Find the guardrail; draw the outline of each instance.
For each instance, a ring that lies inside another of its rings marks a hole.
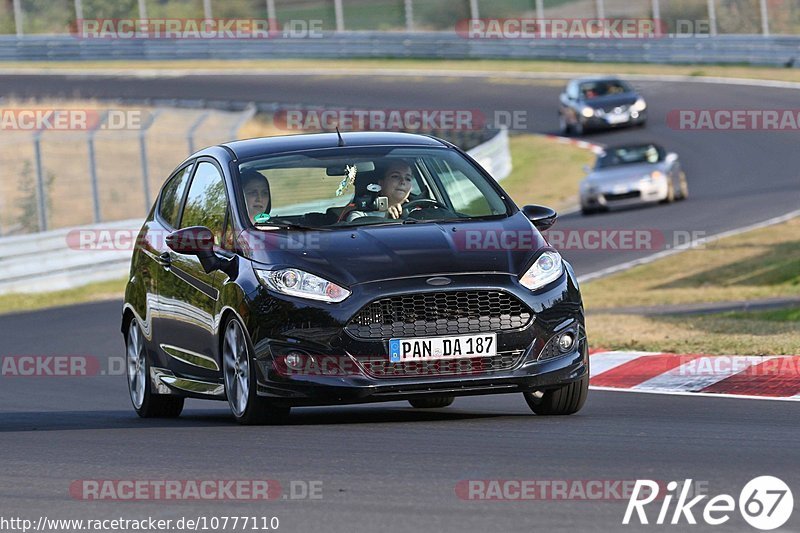
[[[705,64],[724,63],[782,66],[794,66],[800,57],[800,36],[723,35],[711,36],[689,36],[636,39],[467,39],[452,32],[340,32],[323,34],[320,38],[287,38],[241,40],[81,39],[70,36],[0,36],[0,61],[133,60],[232,59],[339,58],[428,58],[451,59],[529,59],[616,62],[687,63]]]
[[[127,274],[132,250],[126,247],[132,245],[143,222],[140,218],[16,236],[0,238],[0,294],[45,292],[76,287],[90,283],[121,278]],[[499,181],[508,176],[511,171],[511,159],[507,130],[500,130],[493,138],[467,152]],[[81,236],[89,236],[92,240],[91,246],[82,246]]]

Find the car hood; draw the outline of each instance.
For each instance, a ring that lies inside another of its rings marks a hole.
[[[616,95],[600,97],[585,101],[586,105],[594,109],[602,108],[603,110],[608,111],[612,110],[616,107],[623,106],[630,106],[639,98],[638,94],[634,93],[624,93]]]
[[[429,222],[414,224],[354,227],[345,229],[310,231],[285,229],[269,231],[251,230],[243,233],[244,240],[250,248],[250,255],[257,267],[272,268],[294,267],[320,276],[345,286],[406,277],[477,273],[497,273],[520,274],[536,251],[546,245],[541,235],[521,211],[505,219],[461,222]]]
[[[609,185],[624,182],[626,183],[632,180],[638,180],[644,176],[656,170],[663,170],[660,164],[656,163],[652,164],[648,163],[623,165],[596,170],[587,176],[585,181],[593,185]]]

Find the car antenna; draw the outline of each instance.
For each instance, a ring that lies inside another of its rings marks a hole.
[[[338,126],[336,126],[336,131],[338,138],[338,146],[341,147],[345,146],[345,142],[339,130]]]

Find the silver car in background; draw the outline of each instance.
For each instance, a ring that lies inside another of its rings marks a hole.
[[[582,213],[586,215],[607,210],[612,207],[634,204],[659,202],[667,203],[688,198],[688,183],[677,154],[665,151],[663,147],[653,143],[606,147],[598,155],[593,169],[587,166],[585,170],[590,174],[580,183],[580,201]]]

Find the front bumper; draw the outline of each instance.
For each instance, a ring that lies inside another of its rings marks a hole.
[[[632,126],[644,124],[647,119],[647,111],[638,112],[630,110],[619,116],[612,113],[607,113],[600,116],[595,116],[588,118],[580,116],[584,130],[589,130],[612,129],[620,127]]]
[[[525,290],[509,276],[497,274],[454,276],[454,283],[448,290],[487,288],[512,293],[532,310],[532,319],[525,327],[497,332],[498,358],[502,354],[507,364],[484,366],[484,357],[458,361],[465,364],[453,372],[441,372],[436,360],[413,365],[403,372],[381,375],[371,371],[370,363],[378,361],[380,368],[392,367],[388,360],[388,339],[356,339],[339,327],[336,334],[326,336],[326,332],[335,329],[309,327],[269,333],[254,341],[256,356],[259,395],[294,405],[323,405],[389,401],[436,395],[451,395],[455,396],[537,391],[558,387],[581,379],[588,373],[588,345],[585,335],[583,311],[578,289],[569,270],[552,286],[536,293]],[[387,282],[380,283],[380,296],[432,290],[430,286],[409,286],[409,279],[396,284]],[[563,354],[553,349],[553,341],[565,331],[574,331],[577,339],[572,349]],[[286,364],[287,353],[299,354],[305,364],[293,368]],[[366,291],[358,308],[378,296]]]
[[[668,184],[667,179],[655,182],[631,181],[630,185],[613,187],[603,187],[590,191],[581,192],[581,203],[584,207],[603,208],[659,202],[668,197]]]

